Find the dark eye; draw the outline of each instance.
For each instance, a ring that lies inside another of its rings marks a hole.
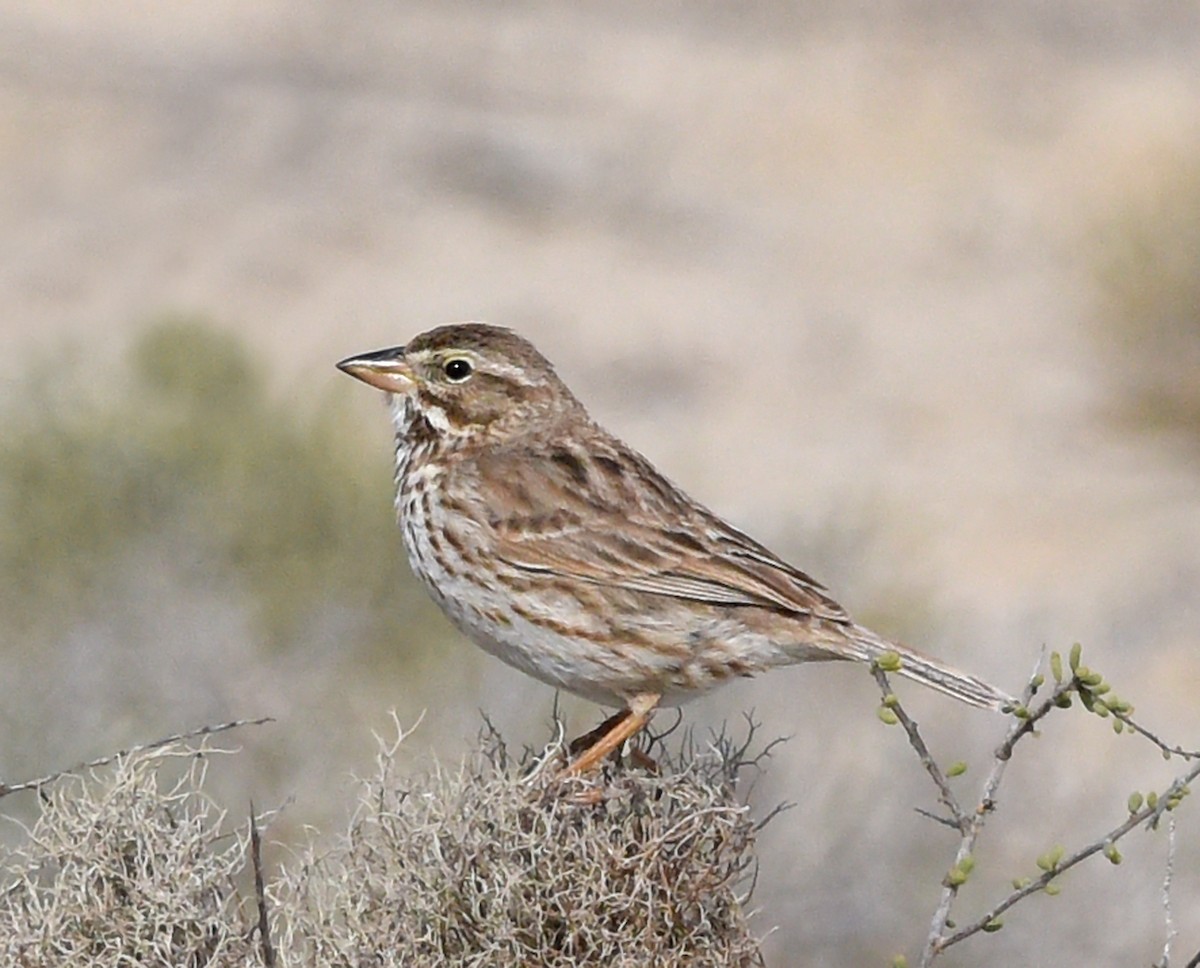
[[[473,372],[473,365],[468,359],[461,357],[454,357],[445,361],[443,365],[443,370],[448,380],[457,383],[462,382],[469,378]]]

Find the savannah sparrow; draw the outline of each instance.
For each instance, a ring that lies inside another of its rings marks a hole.
[[[738,676],[751,676],[777,666],[828,660],[870,661],[888,651],[900,654],[900,673],[976,706],[1000,709],[1014,701],[998,689],[857,625],[821,585],[683,493],[636,451],[596,424],[534,345],[509,330],[476,322],[436,327],[402,346],[347,358],[338,368],[387,394],[395,430],[396,506],[408,557],[415,573],[457,628],[489,653],[547,683],[620,710],[602,727],[595,742],[568,768],[576,773],[590,769],[646,724],[656,706],[675,705]]]

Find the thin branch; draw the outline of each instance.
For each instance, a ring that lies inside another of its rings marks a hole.
[[[132,755],[144,753],[189,740],[213,735],[244,726],[256,726],[274,722],[274,717],[263,717],[258,719],[238,720],[216,725],[207,725],[191,731],[176,734],[145,744],[135,746],[92,760],[79,763],[73,767],[55,772],[39,778],[12,785],[0,783],[0,798],[15,793],[43,787],[67,776],[104,766]]]
[[[957,822],[951,818],[941,816],[930,810],[920,807],[915,807],[914,811],[920,815],[937,823],[957,831],[961,832],[961,829]]]
[[[1149,829],[1155,827],[1167,811],[1172,801],[1177,801],[1186,786],[1200,775],[1200,761],[1187,772],[1179,776],[1157,800],[1154,806],[1147,805],[1132,814],[1122,823],[1100,838],[1065,858],[1038,878],[1014,891],[1002,901],[970,925],[937,942],[935,951],[939,953],[980,931],[1023,898],[1044,889],[1051,881],[1089,857],[1104,850],[1144,822]]]
[[[1115,718],[1124,723],[1126,727],[1150,741],[1166,755],[1176,755],[1188,761],[1200,758],[1200,750],[1187,750],[1178,745],[1172,745],[1163,740],[1155,734],[1135,721],[1129,713],[1118,712],[1114,710],[1110,710]]]
[[[1169,968],[1172,944],[1177,934],[1177,930],[1174,922],[1171,903],[1171,889],[1173,877],[1176,847],[1176,819],[1173,813],[1168,820],[1167,855],[1162,887],[1162,900],[1164,912],[1165,932],[1163,954],[1160,963],[1160,968]]]
[[[907,734],[910,744],[916,752],[922,764],[938,789],[940,802],[947,808],[952,818],[947,822],[961,833],[966,831],[970,822],[960,805],[944,774],[930,753],[919,731],[918,726],[895,699],[886,672],[877,665],[872,663],[872,673],[883,695],[885,702],[895,715]]]
[[[271,937],[265,882],[261,852],[261,839],[253,803],[251,800],[250,811],[251,854],[254,872],[254,881],[258,912],[258,931],[264,968],[276,968],[276,956]]]
[[[1060,697],[1076,691],[1076,683],[1074,679],[1067,679],[1058,683],[1047,697],[1033,709],[1028,709],[1028,703],[1032,700],[1035,690],[1032,679],[1023,696],[1023,708],[1027,708],[1027,714],[1017,720],[1017,724],[1007,735],[994,754],[998,760],[1007,761],[1011,756],[1014,746],[1025,736],[1034,732],[1038,723],[1053,710],[1060,707]]]
[[[995,799],[1013,748],[1020,739],[1032,731],[1032,724],[1049,712],[1049,707],[1035,718],[1032,714],[1028,719],[1017,719],[1010,725],[1005,738],[995,753],[993,765],[983,784],[981,794],[973,815],[963,831],[951,870],[960,869],[971,855],[979,835],[988,817],[994,809]],[[943,890],[933,917],[918,968],[928,968],[936,957],[947,945],[944,936],[951,910],[961,884],[947,877],[943,882]],[[1040,654],[1022,695],[1022,706],[1027,707],[1038,687],[1038,671],[1044,657]],[[1053,696],[1048,702],[1053,709]]]

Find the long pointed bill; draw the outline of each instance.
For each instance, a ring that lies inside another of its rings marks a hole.
[[[336,364],[340,370],[372,386],[390,393],[405,393],[413,387],[412,371],[405,361],[405,347],[399,346],[347,358]]]

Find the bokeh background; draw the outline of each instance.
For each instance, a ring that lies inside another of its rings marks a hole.
[[[0,12],[0,778],[11,781],[208,721],[273,714],[213,776],[227,805],[290,801],[273,834],[285,843],[306,824],[340,830],[391,709],[420,727],[407,745],[414,769],[467,752],[484,710],[515,744],[543,742],[554,696],[459,640],[409,579],[391,518],[388,419],[378,400],[331,365],[447,320],[481,318],[518,327],[546,352],[596,415],[701,499],[826,582],[858,617],[1017,690],[1041,649],[1076,642],[1150,726],[1187,746],[1200,741],[1200,10],[1170,1],[766,3],[153,2],[5,1]],[[754,708],[767,736],[790,734],[752,796],[756,811],[796,802],[764,831],[756,903],[771,965],[877,964],[920,943],[952,848],[949,834],[912,812],[931,795],[904,738],[875,719],[876,688],[861,669],[822,666],[737,684],[688,708],[686,722],[702,730]],[[1016,762],[962,908],[977,911],[1055,842],[1076,845],[1120,821],[1129,790],[1164,786],[1173,773],[1151,748],[1081,715],[1062,717]],[[949,964],[1148,963],[1162,952],[1164,836],[1127,840],[1125,866],[1076,870],[1059,898],[1035,898],[1010,914],[1007,928],[944,959]],[[909,688],[903,694],[941,757],[983,765],[1004,724]],[[1183,811],[1174,889],[1181,947],[1200,949],[1200,824]],[[564,698],[572,726],[590,727],[601,711]]]

